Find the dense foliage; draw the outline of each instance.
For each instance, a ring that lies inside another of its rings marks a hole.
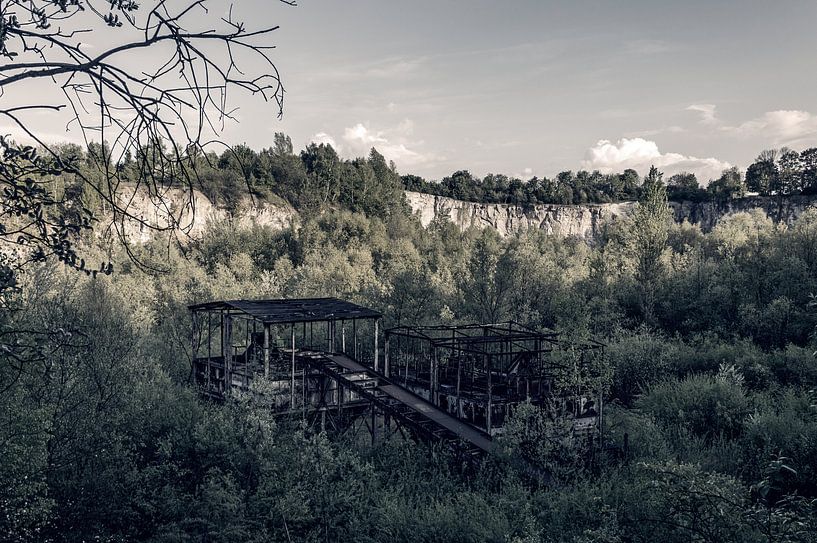
[[[403,186],[409,190],[469,201],[530,206],[540,204],[574,204],[603,203],[638,200],[642,193],[642,182],[636,170],[627,169],[621,173],[602,174],[598,171],[563,171],[552,179],[534,177],[526,181],[503,175],[488,174],[481,179],[466,171],[458,171],[438,182],[431,182],[414,175],[402,175]],[[683,172],[667,178],[667,197],[673,201],[713,202],[720,203],[744,196],[748,190],[764,196],[775,195],[817,194],[817,148],[810,148],[799,153],[790,149],[764,151],[746,172],[745,181],[740,171],[734,167],[723,171],[721,176],[710,181],[704,189],[695,174]]]
[[[20,347],[2,352],[0,370],[0,539],[14,541],[365,541],[672,542],[815,541],[817,530],[817,370],[812,333],[817,322],[808,293],[817,292],[817,211],[807,211],[791,226],[775,224],[760,211],[729,216],[707,234],[691,224],[671,224],[666,211],[666,186],[656,170],[632,192],[642,197],[637,213],[609,225],[595,244],[536,232],[503,240],[492,229],[460,231],[450,223],[434,222],[425,230],[401,205],[399,177],[374,150],[367,160],[341,161],[329,146],[312,146],[297,156],[282,136],[273,149],[256,154],[245,149],[215,157],[202,170],[202,186],[224,198],[228,186],[280,194],[304,210],[299,224],[283,230],[218,223],[183,253],[162,239],[133,248],[138,266],[117,245],[86,236],[86,257],[116,262],[114,275],[89,277],[51,263],[31,265],[19,279],[20,288],[3,293],[2,344]],[[612,444],[629,438],[629,456],[602,456],[594,467],[576,460],[576,451],[548,439],[550,427],[542,411],[524,405],[510,422],[501,450],[474,473],[463,472],[440,452],[397,440],[374,446],[351,439],[337,440],[272,415],[252,397],[236,397],[222,406],[201,402],[190,387],[189,303],[221,298],[314,296],[337,295],[378,308],[388,316],[385,324],[515,320],[538,328],[549,327],[576,338],[604,339],[611,373],[606,434]],[[64,178],[65,190],[82,190]]]
[[[500,174],[489,174],[480,179],[467,171],[458,171],[438,181],[428,181],[416,175],[399,175],[394,166],[373,148],[367,158],[341,159],[331,145],[312,143],[296,154],[289,136],[276,132],[272,147],[256,151],[245,145],[238,145],[219,154],[212,152],[195,158],[197,176],[193,184],[212,200],[233,210],[248,192],[260,198],[282,197],[301,211],[313,212],[327,206],[339,207],[378,216],[394,212],[402,206],[402,190],[416,191],[468,201],[519,205],[608,203],[641,200],[646,183],[634,169],[627,169],[620,173],[603,174],[598,171],[561,172],[552,179],[534,177],[526,181]],[[817,193],[817,147],[799,152],[786,148],[764,151],[744,173],[734,167],[724,170],[719,178],[710,180],[704,189],[695,174],[682,172],[665,179],[668,200],[721,203],[745,196],[747,191],[764,196],[786,196]],[[96,143],[86,151],[74,144],[58,148],[59,156],[68,163],[79,163],[99,169],[101,157],[111,156]],[[143,173],[140,161],[126,155],[122,162],[108,167],[118,170],[123,181],[135,182]],[[171,176],[165,182],[172,184]]]

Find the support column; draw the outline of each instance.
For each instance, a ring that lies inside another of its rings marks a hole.
[[[291,401],[290,406],[290,410],[294,410],[295,406],[295,328],[294,323],[291,326],[291,375],[290,384],[291,388],[290,399]]]
[[[603,409],[604,405],[603,398],[603,387],[601,384],[599,387],[598,400],[598,413],[597,417],[599,440],[599,446],[600,450],[603,450],[604,444],[604,429],[603,425],[604,421],[603,416]]]
[[[486,425],[487,431],[490,435],[492,423],[492,409],[493,405],[492,398],[492,368],[491,359],[492,358],[488,357],[488,383],[487,387],[488,397],[487,406],[486,421]]]
[[[264,336],[263,339],[263,353],[264,375],[265,378],[269,378],[270,364],[270,328],[268,324],[264,324],[263,331]]]
[[[249,325],[249,320],[245,318],[241,320],[245,323],[245,340],[246,348],[244,356],[243,384],[245,389],[249,389],[251,369],[250,360],[250,353],[251,335]]]
[[[438,390],[437,386],[438,372],[438,354],[437,349],[438,348],[434,347],[430,371],[430,399],[432,404],[437,405],[438,403]]]
[[[376,441],[376,410],[375,405],[373,402],[371,405],[371,434],[372,446],[374,446]]]
[[[493,405],[492,400],[492,377],[491,373],[492,359],[492,353],[486,352],[484,358],[484,367],[487,374],[487,396],[485,420],[486,430],[490,434],[491,422],[491,413]],[[504,343],[499,343],[499,356],[501,361],[504,352]],[[483,334],[487,335],[487,330],[485,330]],[[486,345],[486,351],[488,348]]]
[[[355,360],[359,360],[358,353],[358,345],[357,332],[356,323],[357,319],[353,319],[353,352],[353,356]]]
[[[195,384],[196,361],[198,353],[198,344],[196,336],[199,328],[199,317],[197,312],[194,309],[191,313],[192,328],[191,333],[191,371],[190,376],[191,384]]]
[[[384,373],[386,377],[390,377],[390,337],[387,331],[385,336],[384,355]]]
[[[210,389],[210,384],[212,369],[211,367],[212,363],[212,311],[208,310],[207,313],[207,336],[208,348],[207,355],[206,378],[206,389],[209,393]]]
[[[375,371],[379,371],[379,351],[378,353],[379,347],[378,343],[379,341],[379,319],[375,319],[374,322],[374,367]]]
[[[302,368],[302,409],[303,407],[302,415],[302,419],[306,421],[307,410],[308,394],[308,382],[306,370],[307,370],[305,363]]]
[[[462,355],[461,353],[457,355],[457,371],[456,394],[456,403],[457,417],[462,418],[462,414],[461,389],[461,379],[462,359]]]
[[[334,351],[334,341],[332,336],[333,328],[333,321],[327,321],[327,349],[330,353]]]
[[[224,364],[224,389],[224,395],[230,394],[232,387],[232,360],[233,356],[232,349],[232,318],[230,314],[223,314],[223,326],[222,333],[223,331],[222,353]]]
[[[343,354],[346,354],[346,345],[345,324],[345,320],[341,320],[341,332],[342,330],[341,339],[341,350]]]

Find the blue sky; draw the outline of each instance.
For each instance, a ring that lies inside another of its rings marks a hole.
[[[786,145],[799,149],[817,145],[817,2],[810,0],[768,2],[750,1],[653,1],[441,0],[299,0],[296,8],[270,0],[240,0],[233,7],[234,18],[246,21],[249,28],[276,24],[274,57],[287,89],[284,117],[278,121],[275,109],[246,96],[232,95],[239,123],[228,124],[222,137],[230,143],[246,143],[256,148],[270,146],[274,131],[290,133],[297,149],[312,141],[331,142],[346,158],[366,154],[372,145],[397,164],[400,173],[415,173],[434,180],[462,168],[480,175],[490,172],[523,176],[556,174],[559,170],[584,168],[610,171],[633,167],[642,171],[654,163],[667,172],[695,171],[704,182],[730,164],[745,168],[761,149]],[[52,140],[61,136],[58,122],[33,120]],[[211,18],[225,9],[221,0],[209,0]]]

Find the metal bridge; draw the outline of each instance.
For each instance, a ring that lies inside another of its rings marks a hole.
[[[474,457],[491,450],[493,444],[490,435],[458,419],[387,377],[383,374],[365,366],[345,355],[316,352],[301,354],[301,358],[313,369],[325,375],[343,389],[348,390],[369,402],[374,413],[379,411],[389,423],[393,421],[410,430],[414,436],[429,442],[443,442],[462,455]],[[343,393],[338,396],[343,399]]]

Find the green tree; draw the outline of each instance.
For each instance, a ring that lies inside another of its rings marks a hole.
[[[644,180],[641,198],[633,217],[631,237],[631,245],[635,261],[635,278],[639,285],[642,315],[645,321],[651,324],[656,323],[654,314],[656,289],[664,271],[662,255],[667,245],[669,223],[672,217],[671,211],[668,205],[666,189],[662,180],[662,174],[653,165],[648,175]]]
[[[802,192],[803,187],[801,157],[797,151],[787,148],[781,149],[778,161],[780,193],[784,195],[796,194]]]
[[[736,167],[732,167],[723,171],[721,176],[718,179],[711,182],[707,189],[715,201],[722,204],[733,199],[742,197],[745,193],[745,188],[740,171]]]
[[[305,169],[307,182],[302,191],[304,198],[302,204],[312,208],[317,208],[321,206],[335,203],[339,197],[340,187],[339,179],[340,169],[340,159],[336,152],[331,145],[311,143],[302,151],[300,156]]]
[[[802,189],[805,194],[813,194],[817,193],[817,147],[813,147],[805,150],[800,153],[800,157],[802,169]]]
[[[461,281],[461,291],[465,309],[468,315],[479,322],[493,323],[502,321],[508,314],[513,273],[509,256],[495,230],[485,228],[474,241],[469,260]]]
[[[685,200],[700,201],[705,195],[700,188],[698,180],[694,173],[682,172],[669,177],[667,184],[668,196],[669,200],[680,201]]]
[[[778,153],[774,150],[765,150],[758,156],[753,164],[748,167],[746,174],[746,183],[749,190],[760,194],[766,196],[777,192],[779,188],[779,171],[776,162]]]

